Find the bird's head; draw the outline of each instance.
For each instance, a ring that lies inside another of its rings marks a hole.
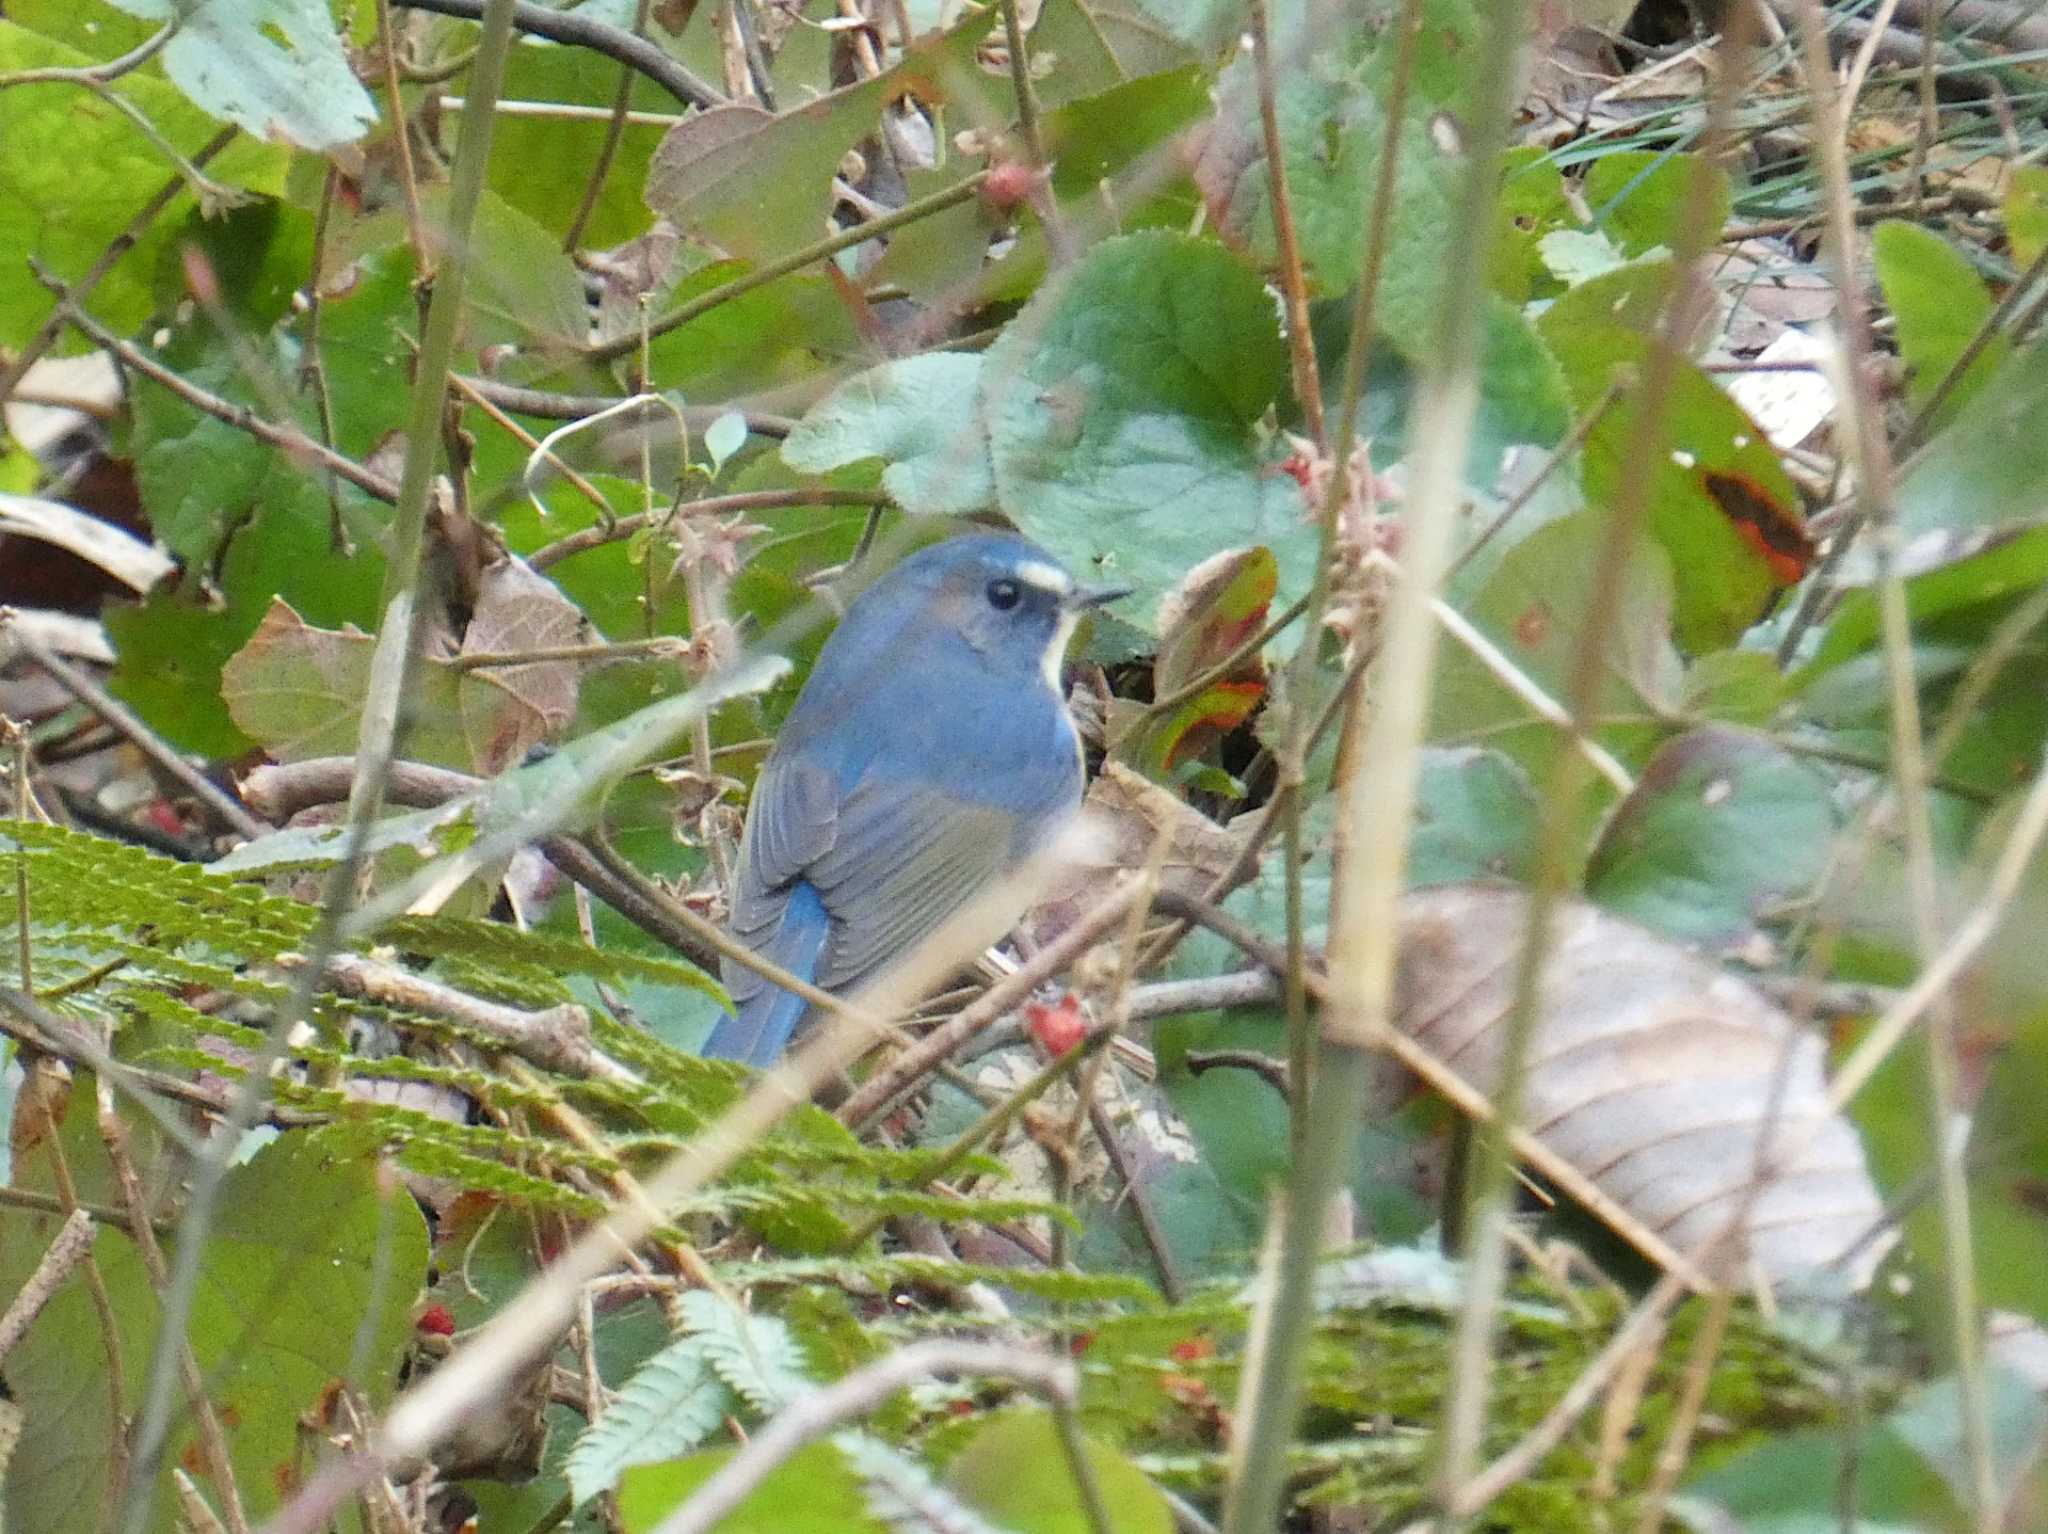
[[[964,642],[989,670],[1004,674],[1042,674],[1058,692],[1059,669],[1074,626],[1084,612],[1129,593],[1129,587],[1083,585],[1043,549],[1020,538],[997,535],[976,535],[948,540],[919,551],[862,599],[882,597],[885,587],[900,585],[904,598],[921,602],[925,623]]]

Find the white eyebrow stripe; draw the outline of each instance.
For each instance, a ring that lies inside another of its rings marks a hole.
[[[1018,563],[1014,570],[1014,577],[1024,583],[1059,596],[1065,596],[1075,588],[1070,576],[1059,567],[1043,561],[1026,560]]]

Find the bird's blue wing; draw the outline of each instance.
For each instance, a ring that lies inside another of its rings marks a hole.
[[[815,977],[826,942],[830,921],[816,889],[803,878],[807,867],[830,850],[837,833],[838,789],[831,772],[799,756],[772,756],[758,779],[741,844],[729,930],[735,939],[774,963],[808,980]],[[804,1010],[803,1000],[771,984],[751,969],[726,960],[721,975],[736,1012],[719,1022],[702,1046],[702,1054],[764,1067],[780,1055]]]
[[[931,785],[869,778],[842,805],[835,845],[806,872],[831,916],[831,929],[816,977],[818,984],[834,991],[851,988],[868,979],[921,942],[1016,860],[1018,817],[1014,811],[960,800]]]

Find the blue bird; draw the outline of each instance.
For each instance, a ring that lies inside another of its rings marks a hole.
[[[830,992],[850,991],[916,946],[990,881],[1043,847],[1081,801],[1084,761],[1059,683],[1065,648],[1080,614],[1128,590],[1082,586],[1040,547],[1011,536],[973,535],[938,542],[905,560],[858,596],[826,643],[759,775],[743,831],[730,926],[733,936],[763,957]],[[728,959],[721,974],[737,1012],[717,1023],[702,1053],[765,1068],[781,1054],[806,1018],[803,1000]]]

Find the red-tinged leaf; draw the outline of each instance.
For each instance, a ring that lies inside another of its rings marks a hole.
[[[1270,548],[1257,546],[1224,551],[1198,564],[1162,602],[1159,617],[1161,643],[1154,670],[1154,697],[1166,699],[1219,670],[1266,622],[1278,582],[1278,564]],[[1157,777],[1202,756],[1249,717],[1265,695],[1264,657],[1254,653],[1239,660],[1190,697],[1159,714],[1148,709],[1116,743],[1114,754]]]
[[[1760,483],[1745,474],[1701,469],[1702,487],[1727,516],[1734,529],[1758,555],[1781,585],[1794,585],[1805,576],[1817,552],[1801,516]]]

